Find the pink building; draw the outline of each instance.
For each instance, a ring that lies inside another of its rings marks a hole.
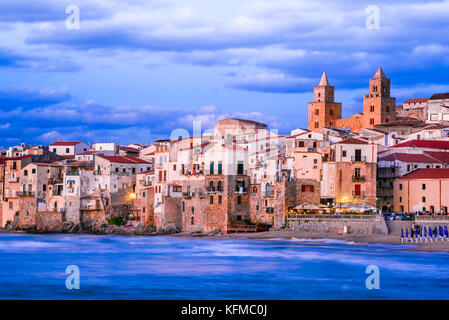
[[[394,184],[394,201],[396,210],[403,212],[412,212],[423,211],[432,213],[437,212],[448,213],[449,201],[449,173],[449,168],[433,168],[429,169],[419,169],[406,175],[401,178],[396,180]]]

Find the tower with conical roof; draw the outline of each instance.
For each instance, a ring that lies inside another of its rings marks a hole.
[[[319,85],[314,87],[314,101],[309,103],[309,120],[308,124],[309,130],[320,132],[323,127],[331,127],[336,125],[336,120],[341,119],[342,105],[343,104],[334,102],[334,86],[331,86],[329,83],[326,72],[324,72],[321,78]]]
[[[390,96],[390,79],[386,77],[386,75],[380,67],[372,78],[369,80],[369,93],[364,95],[363,127],[366,128],[372,128],[376,125],[389,123],[395,120],[395,109],[396,99]]]

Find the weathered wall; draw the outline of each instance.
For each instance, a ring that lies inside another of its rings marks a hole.
[[[348,233],[365,234],[388,234],[388,229],[383,218],[380,215],[369,219],[334,219],[312,218],[308,217],[302,218],[287,218],[287,227],[291,230],[306,232],[327,233],[331,233],[333,230],[342,229],[345,225],[348,229]]]

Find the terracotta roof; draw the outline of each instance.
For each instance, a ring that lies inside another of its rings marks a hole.
[[[12,157],[7,157],[3,159],[7,160],[21,160],[37,156],[38,155],[22,155],[24,156]]]
[[[141,150],[135,148],[129,147],[120,146],[119,149],[123,151],[137,153]]]
[[[413,99],[409,99],[403,103],[419,103],[426,102],[430,99],[428,98],[411,98]]]
[[[75,159],[75,155],[63,155],[61,156],[67,160],[70,160]]]
[[[445,164],[449,164],[449,152],[443,152],[429,151],[425,151],[425,154],[440,161],[440,162]]]
[[[154,170],[146,170],[148,171],[141,172],[138,174],[154,174]]]
[[[346,139],[345,139],[337,143],[338,144],[366,144],[364,145],[370,144],[366,141],[360,140],[361,139],[352,138],[348,138]]]
[[[150,163],[142,159],[136,158],[137,157],[125,156],[109,156],[99,155],[100,158],[104,158],[106,160],[117,163],[145,163],[150,164]]]
[[[394,153],[379,159],[379,161],[397,161],[413,163],[440,163],[442,162],[436,159],[435,159],[423,154],[398,153]]]
[[[449,93],[439,93],[432,95],[430,99],[431,100],[432,100],[449,99]]]
[[[53,143],[49,146],[74,146],[84,142],[81,141],[58,141]]]
[[[411,140],[389,147],[392,148],[410,147],[413,148],[422,148],[441,149],[449,149],[449,141],[426,140]]]
[[[449,168],[431,168],[427,169],[419,169],[403,176],[399,179],[449,179]]]

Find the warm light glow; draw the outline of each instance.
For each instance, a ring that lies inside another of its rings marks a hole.
[[[136,194],[134,193],[130,193],[129,196],[130,200],[135,200],[136,198]]]

